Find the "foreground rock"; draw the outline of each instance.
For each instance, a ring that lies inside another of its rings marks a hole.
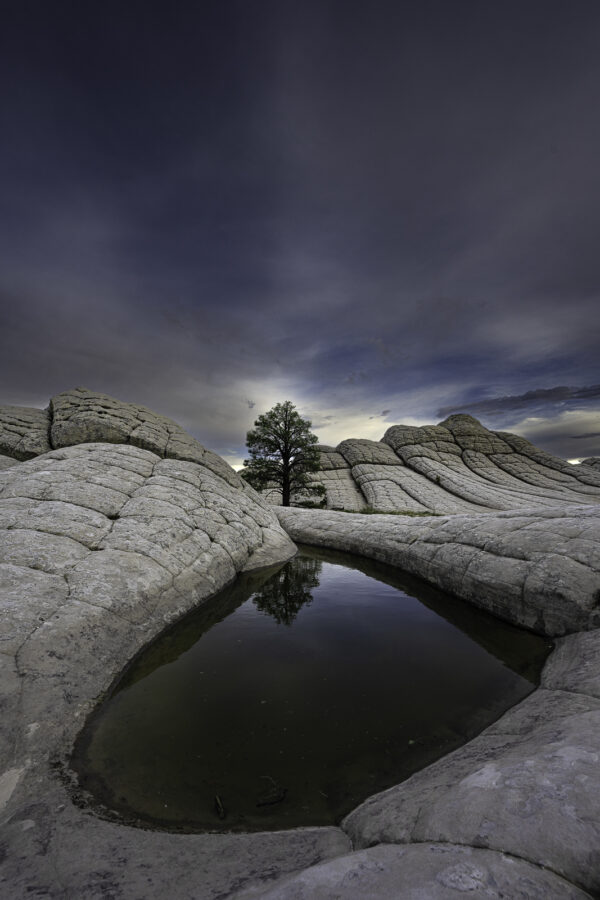
[[[600,894],[600,544],[597,472],[591,466],[569,467],[513,436],[488,432],[468,417],[455,417],[429,429],[391,429],[383,442],[349,441],[322,451],[330,484],[342,505],[412,504],[412,512],[443,511],[449,515],[416,518],[295,510],[274,511],[225,464],[171,421],[144,408],[80,389],[53,397],[47,411],[0,408],[0,786],[0,896],[68,898],[194,898],[200,900],[271,898],[448,898],[466,893],[474,897],[575,898]],[[294,553],[291,538],[355,552],[399,566],[504,617],[560,639],[543,672],[542,687],[470,743],[388,791],[368,799],[337,828],[313,828],[269,834],[170,834],[147,831],[97,817],[71,780],[68,764],[72,744],[89,712],[132,655],[180,614],[210,596],[241,571],[280,563]]]
[[[86,716],[129,658],[171,620],[212,594],[243,570],[281,563],[295,552],[294,545],[280,528],[270,508],[250,488],[214,471],[217,466],[170,458],[130,445],[88,443],[47,452],[28,461],[9,465],[0,472],[0,599],[3,623],[0,638],[0,819],[0,895],[4,897],[218,897],[268,876],[293,871],[349,850],[349,840],[338,828],[312,829],[269,835],[177,835],[148,832],[103,820],[73,804],[67,765],[70,750]]]
[[[377,896],[451,897],[454,891],[469,890],[477,896],[578,896],[575,885],[598,896],[600,881],[600,508],[588,506],[491,515],[417,519],[293,509],[277,510],[280,520],[294,540],[345,550],[401,566],[509,620],[550,635],[578,632],[560,639],[543,672],[542,687],[468,744],[393,788],[367,800],[341,824],[357,849],[391,844],[408,845],[411,852],[391,854],[384,865],[374,850],[311,869],[266,896],[274,898],[332,897]],[[492,855],[460,860],[461,847],[485,848]],[[442,842],[449,857],[440,861],[424,849]],[[540,871],[518,871],[523,859]],[[545,884],[540,874],[548,870],[558,878]],[[447,871],[461,874],[454,884],[445,881]],[[498,865],[507,880],[504,885],[497,878]]]
[[[552,873],[517,858],[483,849],[431,843],[422,843],[405,846],[379,846],[342,857],[307,870],[262,895],[265,900],[331,900],[336,897],[345,900],[439,900],[459,900],[467,895],[483,900],[501,900],[505,898],[522,898],[528,900],[583,900],[589,895]]]

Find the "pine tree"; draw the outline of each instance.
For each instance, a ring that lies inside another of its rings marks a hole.
[[[309,481],[308,475],[319,470],[319,453],[316,448],[317,436],[310,432],[311,422],[301,417],[290,400],[277,404],[255,421],[254,428],[247,433],[246,442],[250,457],[244,461],[245,469],[239,474],[258,490],[275,486],[282,491],[282,506],[289,506],[291,496],[303,491],[323,496],[324,488]]]

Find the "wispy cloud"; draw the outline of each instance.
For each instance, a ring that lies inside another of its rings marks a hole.
[[[496,397],[470,403],[441,407],[438,411],[439,417],[445,417],[453,413],[462,412],[468,412],[475,416],[481,415],[492,416],[499,413],[511,415],[529,410],[579,406],[588,405],[596,401],[600,401],[600,384],[591,386],[577,387],[559,386],[528,391],[522,394]]]

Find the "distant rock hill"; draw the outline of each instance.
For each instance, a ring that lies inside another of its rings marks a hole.
[[[572,504],[597,503],[600,499],[600,468],[596,459],[586,460],[584,465],[572,465],[539,449],[523,438],[510,433],[491,431],[470,415],[453,415],[437,425],[419,427],[396,425],[389,428],[380,442],[362,439],[346,439],[335,447],[318,445],[321,455],[320,470],[312,479],[326,487],[326,508],[338,510],[449,514],[504,510]]]

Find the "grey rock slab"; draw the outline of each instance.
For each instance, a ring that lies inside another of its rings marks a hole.
[[[530,610],[538,609],[539,616],[535,623],[529,626],[550,635],[558,635],[572,631],[600,627],[600,576],[597,572],[561,552],[547,554],[533,564],[526,576],[523,586],[523,604]]]
[[[557,689],[592,696],[600,699],[600,629],[589,632],[582,632],[564,637],[557,642],[555,649],[544,667],[541,683],[544,688]]]
[[[0,453],[16,460],[25,460],[46,452],[51,449],[49,438],[50,419],[48,410],[13,406],[0,406]]]
[[[552,636],[600,626],[600,576],[595,570],[569,555],[570,540],[576,538],[574,556],[580,556],[578,540],[584,526],[587,541],[600,547],[600,507],[558,507],[550,509],[413,519],[401,516],[364,516],[327,510],[277,509],[279,520],[293,540],[360,554],[401,568],[509,621]],[[527,535],[529,526],[545,528],[544,539]]]
[[[0,589],[2,620],[2,626],[0,632],[0,652],[15,654],[29,635],[57,610],[68,598],[68,587],[64,577],[12,564],[0,564]]]
[[[311,829],[277,835],[177,835],[148,832],[99,819],[92,811],[73,806],[71,789],[63,779],[73,743],[96,699],[106,691],[130,658],[169,623],[218,591],[242,569],[272,566],[292,556],[296,549],[272,512],[253,490],[234,486],[202,464],[159,458],[143,448],[102,443],[60,448],[5,471],[0,486],[0,601],[3,625],[0,643],[0,855],[0,895],[13,898],[35,895],[58,897],[94,896],[215,898],[348,851],[349,839],[338,829]],[[119,494],[118,502],[107,502],[107,491]]]
[[[19,764],[24,762],[33,774],[48,764],[48,759],[68,746],[84,723],[85,716],[92,708],[101,686],[108,687],[115,674],[115,660],[121,659],[147,632],[145,623],[137,628],[121,617],[99,607],[69,599],[25,640],[19,652],[18,663],[21,680],[21,720],[18,732]]]
[[[575,900],[584,900],[588,894],[551,872],[516,858],[489,850],[435,843],[424,843],[405,846],[383,845],[336,858],[305,870],[262,894],[263,900],[383,900],[449,900],[469,896],[483,900]],[[250,900],[252,894],[244,892],[235,895],[236,900]]]
[[[269,528],[262,528],[262,544],[255,549],[244,566],[242,571],[250,571],[287,560],[294,555],[297,549],[285,532],[281,529]]]
[[[110,533],[99,545],[99,550],[110,549],[137,553],[150,558],[174,575],[179,574],[183,568],[190,565],[196,556],[210,547],[210,537],[177,518],[166,520],[162,517],[150,516],[129,516],[115,521]]]
[[[409,778],[406,782],[366,801],[342,823],[357,847],[387,842],[440,841],[501,850],[543,866],[594,893],[600,889],[600,700],[559,691],[538,690],[464,747]]]
[[[52,451],[6,471],[0,483],[0,499],[27,498],[33,500],[63,502],[90,509],[108,516],[116,516],[135,488],[130,481],[130,472],[124,472],[122,483],[114,482],[112,487],[105,485],[102,475],[102,468],[94,465],[93,451],[88,448],[75,448],[78,452],[72,454],[70,460],[63,460],[61,451]]]
[[[591,457],[581,460],[580,465],[584,465],[592,468],[596,470],[600,471],[600,457]]]
[[[0,498],[0,529],[8,531],[15,528],[23,528],[27,530],[70,538],[91,549],[97,547],[112,527],[112,521],[102,514],[90,509],[61,501],[40,501],[27,498]]]
[[[499,453],[510,453],[512,449],[498,434],[488,430],[475,418],[469,415],[459,414],[450,416],[438,425],[451,432],[456,443],[464,450],[470,450],[486,454]]]
[[[71,598],[93,606],[100,606],[115,613],[131,622],[138,623],[146,619],[157,597],[172,584],[173,577],[167,569],[149,557],[136,552],[109,549],[92,552],[68,572],[67,577]]]
[[[275,878],[348,852],[349,840],[338,828],[316,828],[261,834],[171,834],[141,830],[96,819],[72,807],[58,790],[49,803],[32,803],[19,809],[4,828],[12,851],[0,870],[0,895],[12,899],[39,896],[57,898],[113,898],[121,900],[162,900],[173,897],[179,900],[223,900],[245,887],[253,887],[259,891],[268,889]]]
[[[175,422],[154,412],[146,407],[117,400],[106,395],[80,388],[57,394],[52,398],[50,406],[52,421],[50,434],[53,448],[57,448],[88,443],[104,442],[120,444],[130,444],[155,453],[159,456],[200,463],[234,487],[240,487],[240,478],[222,458],[208,450]]]
[[[352,469],[352,476],[372,509],[380,511],[399,511],[428,512],[429,508],[414,498],[407,490],[404,485],[411,480],[409,476],[404,476],[404,467],[399,471],[387,465],[357,464]]]
[[[357,439],[344,440],[335,448],[321,446],[320,472],[314,477],[325,485],[327,492],[327,508],[354,510],[361,509],[348,483],[342,490],[338,480],[331,478],[332,472],[350,466],[352,477],[372,508],[398,512],[416,508],[407,503],[406,496],[435,514],[451,514],[481,510],[513,510],[533,505],[548,506],[586,502],[600,504],[600,477],[593,466],[575,466],[543,452],[518,436],[488,430],[470,415],[453,415],[440,424],[420,427],[400,425],[390,426],[380,442]]]
[[[346,469],[350,466],[347,461],[339,451],[335,448],[324,445],[316,445],[316,449],[319,451],[320,457],[320,468],[323,470],[342,469]]]
[[[340,469],[323,470],[313,476],[310,480],[325,486],[327,507],[333,509],[341,509],[351,511],[357,511],[365,508],[367,504],[363,495],[353,478],[349,468]]]
[[[63,575],[77,563],[88,555],[90,551],[80,543],[69,537],[55,535],[28,529],[15,528],[4,532],[0,541],[0,563],[7,563],[27,567],[49,573]]]
[[[403,466],[402,461],[388,444],[364,439],[348,439],[340,443],[336,449],[351,467],[362,464],[393,466]]]
[[[10,468],[18,464],[18,460],[2,454],[0,454],[0,471]]]
[[[574,478],[582,483],[598,487],[600,483],[600,475],[589,471],[589,467],[584,470],[579,466],[569,464],[564,460],[554,456],[536,447],[524,438],[515,434],[504,432],[493,432],[513,448],[519,454],[536,462],[540,465],[570,478]]]
[[[0,642],[0,722],[11,723],[11,728],[0,728],[0,770],[12,765],[14,757],[15,746],[17,737],[15,726],[19,719],[20,711],[20,675],[14,654],[7,654],[2,642]],[[0,795],[0,818],[2,813],[3,802]]]

